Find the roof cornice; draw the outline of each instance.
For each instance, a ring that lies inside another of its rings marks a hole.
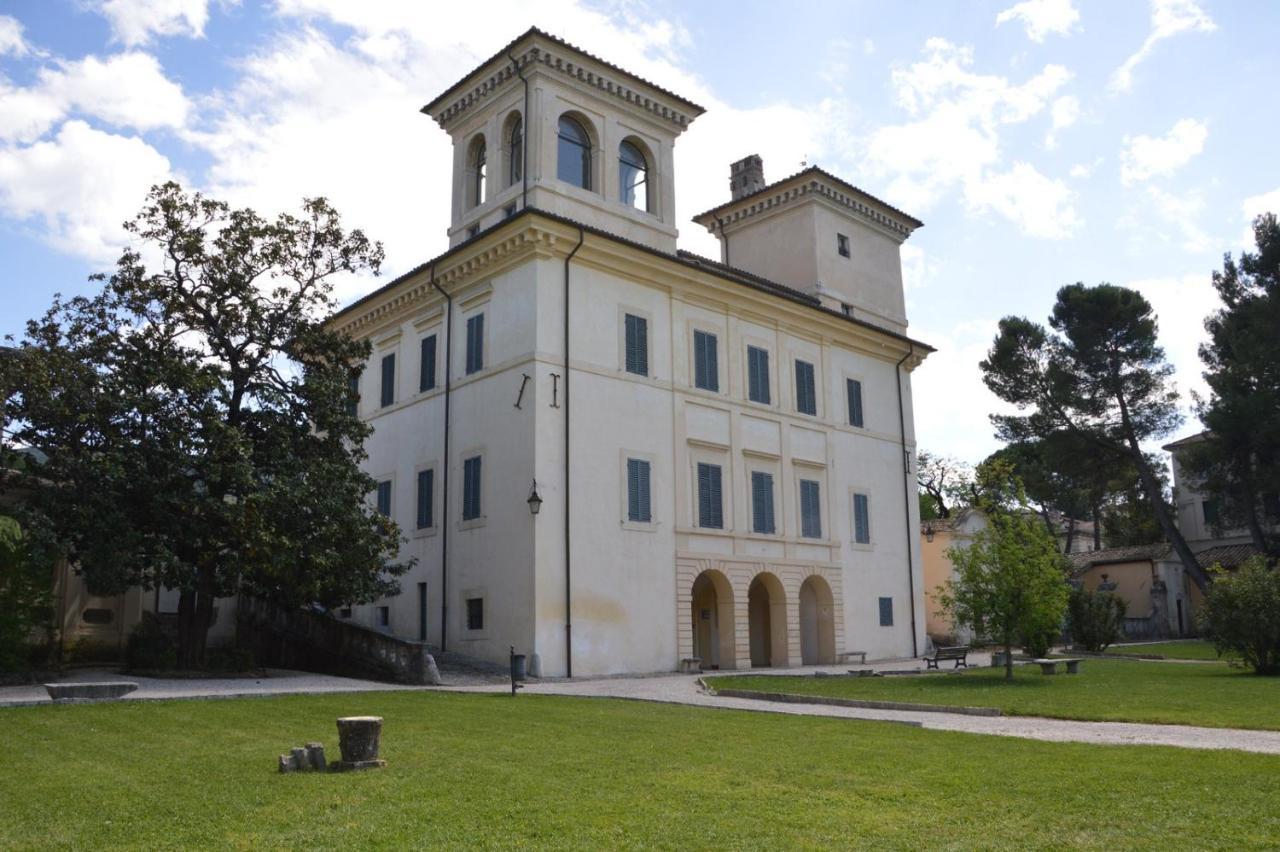
[[[854,214],[872,225],[887,230],[904,241],[916,229],[923,226],[922,222],[872,195],[815,166],[776,182],[741,198],[733,200],[696,216],[693,220],[713,232],[807,198],[822,198]]]
[[[682,130],[705,111],[701,106],[534,27],[522,34],[421,109],[447,130],[471,109],[517,78],[517,70],[510,59],[514,56],[520,70],[542,70],[570,78],[602,93],[613,96],[673,124]]]

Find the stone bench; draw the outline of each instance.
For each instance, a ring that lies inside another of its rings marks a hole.
[[[1043,675],[1056,675],[1058,663],[1066,666],[1067,674],[1077,674],[1083,658],[1065,658],[1063,659],[1035,659],[1032,662],[1040,666]]]
[[[46,683],[44,686],[49,695],[55,702],[64,701],[105,701],[119,698],[138,689],[138,683],[119,681],[117,682],[86,682]]]
[[[680,659],[679,673],[690,673],[697,674],[701,672],[701,657],[690,657]]]
[[[851,663],[853,657],[858,657],[858,665],[865,665],[866,651],[846,651],[837,655],[837,662],[841,664],[847,664]]]

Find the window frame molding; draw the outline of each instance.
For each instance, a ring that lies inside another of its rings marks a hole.
[[[845,406],[844,417],[841,425],[848,429],[856,430],[860,432],[869,432],[873,430],[868,425],[867,406],[866,402],[867,398],[867,382],[864,374],[843,369],[842,374]],[[849,381],[859,382],[861,399],[862,425],[858,426],[851,423],[849,416]]]
[[[856,550],[871,552],[876,549],[877,542],[873,508],[875,503],[872,499],[872,488],[863,484],[856,483],[848,485],[850,527],[848,537],[848,542],[850,547]],[[865,543],[857,542],[856,505],[856,495],[865,496],[867,501],[867,524],[869,541]]]
[[[727,395],[728,378],[726,361],[721,355],[721,342],[728,339],[727,329],[704,321],[692,320],[687,323],[688,329],[687,341],[688,349],[688,386],[694,390],[718,396]],[[717,387],[713,389],[702,387],[697,384],[697,353],[696,336],[698,332],[710,336],[716,341],[716,381]]]
[[[779,406],[777,390],[778,384],[776,373],[777,365],[774,348],[761,338],[749,335],[742,335],[743,355],[743,375],[744,398],[748,403],[776,410]],[[763,352],[767,360],[765,377],[766,381],[765,391],[769,401],[762,401],[751,398],[751,352],[752,348]]]

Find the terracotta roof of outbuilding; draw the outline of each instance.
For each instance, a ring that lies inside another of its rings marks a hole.
[[[714,216],[728,208],[739,205],[764,194],[775,191],[782,185],[804,177],[820,176],[837,185],[844,190],[881,206],[907,221],[915,228],[923,227],[924,223],[909,214],[856,186],[817,166],[811,166],[806,169],[774,182],[750,194],[729,201],[693,217],[695,222],[704,217]]]
[[[1261,555],[1260,551],[1251,543],[1242,543],[1240,544],[1222,545],[1206,549],[1197,554],[1197,560],[1206,571],[1216,564],[1224,568],[1235,568],[1251,557]]]
[[[1074,573],[1082,573],[1095,565],[1136,561],[1164,559],[1170,555],[1171,549],[1167,543],[1152,544],[1118,547],[1067,554],[1066,557],[1071,564]]]
[[[495,60],[506,55],[522,40],[532,35],[536,35],[579,54],[689,107],[698,115],[705,113],[705,108],[669,90],[639,76],[628,70],[605,60],[535,26],[534,25],[508,43],[487,59],[478,64],[474,69],[421,108],[421,112],[428,113],[464,85],[484,67]]]

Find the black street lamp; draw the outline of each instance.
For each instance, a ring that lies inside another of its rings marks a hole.
[[[543,501],[538,493],[535,479],[532,485],[530,494],[527,500],[531,514],[535,516],[539,513]]]

